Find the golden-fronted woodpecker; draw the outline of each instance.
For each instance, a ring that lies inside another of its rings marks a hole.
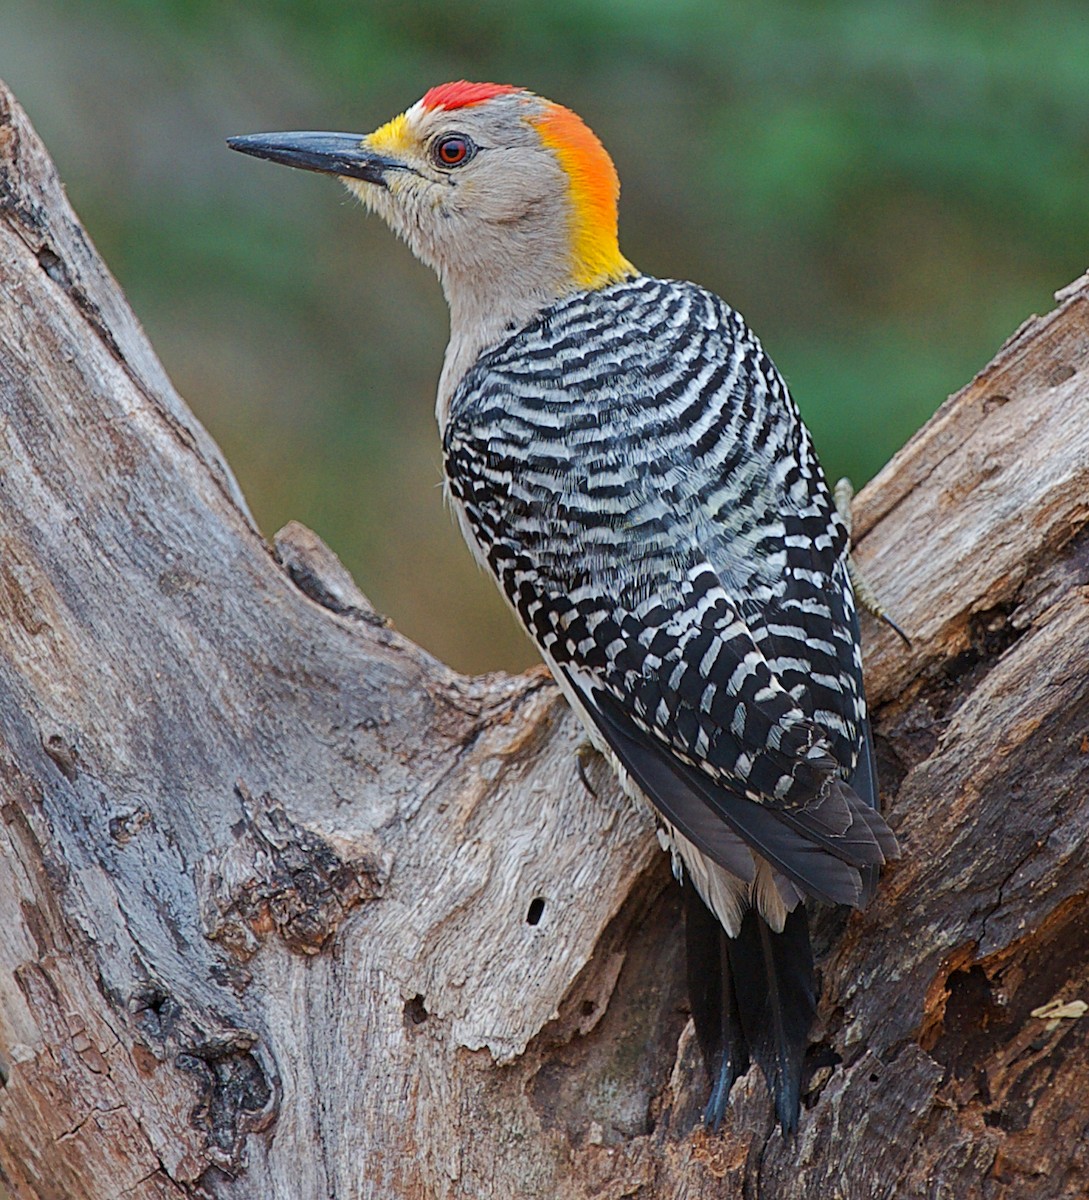
[[[896,853],[896,841],[881,815],[865,703],[857,616],[848,569],[848,537],[803,424],[778,371],[738,312],[699,285],[644,276],[620,252],[617,236],[618,175],[602,144],[575,113],[520,87],[462,82],[441,85],[371,135],[295,132],[231,138],[233,150],[339,177],[437,272],[449,303],[452,327],[436,398],[447,491],[465,538],[528,631],[590,737],[630,795],[650,807],[685,893],[689,987],[696,1030],[713,1082],[704,1120],[717,1128],[734,1081],[754,1058],[766,1075],[784,1131],[797,1127],[805,1050],[815,1010],[815,984],[804,898],[861,907],[874,891],[879,865]]]

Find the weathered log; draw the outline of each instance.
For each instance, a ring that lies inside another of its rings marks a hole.
[[[867,624],[867,666],[888,814],[904,849],[866,913],[823,913],[817,930],[823,997],[800,1132],[784,1141],[755,1071],[738,1088],[720,1136],[693,1127],[705,1085],[684,1006],[678,897],[647,822],[592,764],[593,795],[578,778],[578,728],[546,676],[460,678],[389,628],[314,534],[292,525],[267,547],[218,451],[177,396],[70,209],[48,158],[10,94],[0,91],[0,1173],[13,1198],[625,1197],[1082,1197],[1089,1188],[1089,1019],[1034,1015],[1048,1001],[1089,999],[1089,652],[1089,276],[1062,292],[1053,313],[1027,322],[971,384],[949,401],[855,502],[859,560],[915,644]]]

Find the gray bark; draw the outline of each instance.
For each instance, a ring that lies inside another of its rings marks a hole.
[[[1027,322],[975,380],[950,400],[856,501],[857,555],[885,603],[914,637],[910,652],[885,628],[866,622],[867,669],[888,815],[904,849],[866,913],[823,913],[817,935],[823,991],[813,1073],[797,1138],[782,1139],[755,1071],[738,1088],[721,1136],[693,1127],[706,1086],[685,1008],[678,897],[648,823],[595,764],[592,796],[577,775],[578,728],[547,676],[461,678],[390,629],[315,535],[290,525],[270,548],[258,533],[226,464],[172,387],[69,207],[50,162],[13,98],[0,89],[0,1144],[0,1179],[21,1198],[522,1197],[1083,1196],[1088,1189],[1089,1020],[1033,1016],[1048,1000],[1089,998],[1086,844],[1089,793],[1089,276],[1061,293],[1053,313]]]

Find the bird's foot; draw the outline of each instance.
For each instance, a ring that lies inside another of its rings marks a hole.
[[[580,779],[587,792],[596,800],[598,795],[588,778],[587,771],[587,766],[601,755],[589,740],[583,740],[578,746],[575,752],[577,771]]]

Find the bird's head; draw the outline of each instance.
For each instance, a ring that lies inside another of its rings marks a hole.
[[[367,135],[307,132],[262,134],[228,139],[232,149],[284,164],[337,176],[371,209],[383,217],[421,259],[438,273],[453,307],[473,296],[480,305],[496,303],[501,289],[520,301],[511,306],[520,316],[574,290],[604,286],[634,272],[620,252],[617,239],[618,180],[613,163],[595,135],[574,112],[518,87],[460,81],[433,88],[406,111]]]

